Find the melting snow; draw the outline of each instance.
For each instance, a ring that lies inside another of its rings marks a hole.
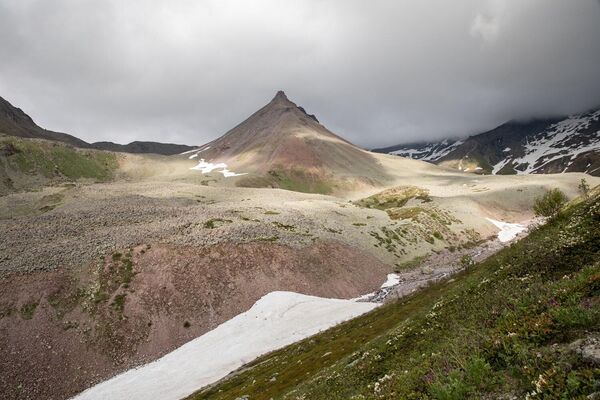
[[[223,163],[217,163],[215,164],[207,162],[203,159],[201,159],[195,167],[189,168],[192,170],[198,170],[205,174],[212,172],[214,170],[221,170],[217,172],[223,173],[224,177],[229,177],[245,175],[247,173],[236,173],[227,169],[227,164]]]
[[[513,240],[518,234],[526,229],[524,225],[516,223],[510,223],[494,220],[489,218],[486,218],[489,222],[493,223],[496,227],[500,229],[497,235],[498,239],[502,242],[507,242]]]
[[[380,289],[383,289],[392,287],[399,284],[400,282],[400,277],[398,274],[392,273],[387,275],[386,280],[380,287]],[[367,301],[372,298],[374,297],[377,292],[371,292],[356,298],[350,299],[350,301]]]
[[[197,155],[199,153],[207,150],[211,148],[212,147],[208,146],[204,148],[201,148],[203,147],[193,149],[188,151],[186,151],[182,153],[179,154],[181,155],[185,155],[189,154],[194,153]],[[190,158],[192,158],[191,156]]]
[[[148,399],[177,400],[189,395],[198,389],[222,378],[231,372],[261,355],[313,335],[323,330],[372,310],[380,305],[375,303],[362,303],[346,300],[321,298],[289,292],[271,292],[260,299],[247,311],[218,326],[213,330],[187,343],[161,358],[144,366],[130,370],[85,391],[73,399],[80,400],[104,399],[119,400],[144,400]]]
[[[191,150],[190,150],[180,153],[180,155],[185,155],[193,153],[198,151],[200,149],[196,148]]]
[[[387,281],[382,284],[381,288],[385,288],[393,286],[399,284],[400,280],[400,276],[398,274],[392,273],[387,275]]]
[[[209,173],[216,169],[226,169],[227,165],[224,163],[219,163],[215,164],[206,162],[204,159],[201,159],[198,164],[195,167],[189,168],[193,170],[198,170],[202,172],[203,173]]]
[[[221,171],[218,171],[224,175],[224,177],[230,177],[246,175],[248,173],[237,173],[230,171],[226,168]]]

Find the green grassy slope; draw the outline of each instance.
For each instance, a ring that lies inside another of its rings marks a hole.
[[[118,166],[115,154],[108,152],[76,148],[62,143],[49,141],[0,136],[0,188],[0,193],[21,190],[35,189],[42,185],[57,182],[72,181],[83,178],[98,181],[106,181],[111,179]]]
[[[600,191],[596,190],[590,199],[570,205],[559,217],[477,266],[447,281],[431,286],[419,293],[298,343],[264,356],[229,378],[190,397],[194,399],[235,399],[246,395],[250,399],[408,399],[523,398],[527,395],[532,399],[585,399],[587,395],[600,390],[600,369],[573,349],[573,341],[597,335],[600,330]]]

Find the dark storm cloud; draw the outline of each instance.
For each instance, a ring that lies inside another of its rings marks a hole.
[[[148,1],[0,0],[0,95],[26,110],[42,126],[76,135],[88,141],[111,140],[123,143],[133,140],[157,140],[199,144],[219,136],[271,99],[277,89],[284,89],[291,99],[317,115],[327,127],[356,143],[368,147],[475,133],[510,119],[570,113],[600,105],[600,2],[596,0],[498,0],[328,1],[235,1],[231,0],[154,2]]]

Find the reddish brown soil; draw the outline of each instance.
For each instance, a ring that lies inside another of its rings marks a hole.
[[[328,297],[349,298],[372,291],[379,286],[389,267],[369,255],[337,242],[316,242],[308,248],[293,248],[266,242],[253,242],[242,244],[227,243],[207,248],[178,247],[161,245],[141,246],[124,252],[123,257],[108,257],[98,266],[90,266],[79,271],[63,270],[23,275],[7,275],[0,278],[0,391],[2,399],[62,399],[70,397],[93,384],[131,367],[157,358],[249,308],[260,297],[274,290],[287,290]],[[127,277],[127,260],[132,260],[133,276]],[[31,304],[38,304],[33,312]]]

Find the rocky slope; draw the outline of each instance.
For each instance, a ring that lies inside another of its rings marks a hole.
[[[358,185],[371,185],[384,183],[388,178],[383,168],[372,155],[336,135],[320,124],[315,116],[307,114],[305,110],[289,100],[281,90],[269,103],[240,124],[217,139],[200,147],[198,151],[189,152],[188,156],[203,159],[214,164],[222,163],[239,173],[248,173],[248,176],[239,180],[239,186],[266,187],[275,187],[306,192],[329,193],[341,188],[348,189]]]
[[[63,142],[81,148],[87,148],[120,152],[137,153],[150,153],[166,155],[172,155],[181,153],[185,151],[191,150],[195,147],[184,145],[153,142],[134,142],[124,145],[108,142],[104,142],[88,143],[71,135],[47,130],[40,127],[34,122],[32,118],[19,108],[15,107],[6,100],[0,97],[0,133],[25,138],[34,138],[58,141]]]
[[[489,131],[461,140],[444,140],[440,142],[406,144],[375,150],[382,152],[423,160],[469,172],[493,174],[515,174],[577,172],[583,172],[600,177],[600,109],[567,117],[525,122],[509,122]]]

